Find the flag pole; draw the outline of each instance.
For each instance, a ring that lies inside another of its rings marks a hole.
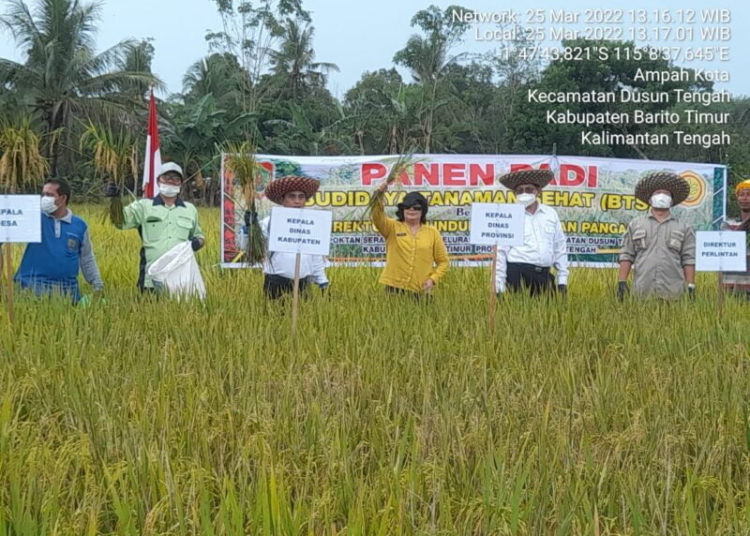
[[[12,259],[12,243],[9,242],[4,245],[4,262],[6,270],[7,283],[6,292],[6,302],[9,320],[11,325],[14,324],[15,317],[14,316],[14,291],[13,282]]]
[[[153,83],[150,87],[149,100],[149,112],[146,142],[144,158],[143,185],[143,198],[152,198],[156,196],[158,186],[156,182],[156,174],[161,166],[161,160],[158,125],[158,118]]]
[[[295,266],[293,286],[293,299],[292,308],[291,331],[293,338],[296,334],[298,313],[299,297],[300,270],[301,258],[301,253],[297,252],[295,259]]]
[[[492,251],[490,286],[490,305],[488,323],[490,333],[494,333],[495,320],[495,316],[497,304],[496,283],[497,285],[497,254],[498,246],[494,244]]]

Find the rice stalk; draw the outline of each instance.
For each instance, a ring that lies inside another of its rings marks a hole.
[[[36,188],[45,178],[50,169],[48,163],[40,151],[40,139],[31,126],[30,119],[26,118],[19,125],[0,123],[0,190],[7,193],[12,193],[30,186]]]
[[[137,173],[137,152],[135,142],[132,136],[122,128],[118,131],[107,124],[96,124],[91,121],[80,138],[80,146],[82,151],[87,151],[90,155],[91,163],[106,185],[112,183],[116,185],[121,193],[124,188],[126,176],[136,177]],[[103,216],[104,220],[109,219],[115,227],[120,228],[124,223],[124,214],[121,196],[110,197],[109,206]]]
[[[247,262],[251,264],[262,263],[266,255],[266,240],[260,226],[256,204],[256,191],[261,177],[260,172],[261,168],[255,159],[256,150],[252,143],[245,141],[240,144],[230,143],[227,147],[226,165],[240,183],[245,200],[246,212],[249,218],[247,225],[248,238],[246,252]]]
[[[401,185],[403,176],[408,174],[411,167],[412,169],[414,164],[413,157],[413,151],[409,151],[398,156],[393,164],[384,182],[390,186],[395,183]],[[378,189],[376,189],[372,194],[365,212],[365,218],[368,218],[374,208],[383,203],[385,198],[385,192]]]

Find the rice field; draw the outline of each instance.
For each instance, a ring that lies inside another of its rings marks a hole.
[[[572,270],[568,299],[536,300],[512,295],[499,302],[493,331],[487,326],[489,269],[452,269],[430,305],[386,296],[377,283],[378,269],[329,268],[330,297],[315,292],[301,304],[298,337],[290,337],[291,316],[285,306],[263,302],[260,273],[218,269],[219,209],[200,210],[208,246],[198,254],[209,294],[206,304],[142,299],[135,288],[139,242],[136,231],[120,232],[99,221],[104,207],[73,207],[87,219],[106,289],[106,303],[73,309],[61,300],[39,300],[17,293],[15,325],[3,315],[0,331],[0,536],[65,535],[738,535],[750,534],[749,305],[729,298],[718,320],[715,275],[700,275],[695,303],[617,303],[614,270]]]

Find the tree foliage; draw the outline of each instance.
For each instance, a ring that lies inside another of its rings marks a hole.
[[[629,52],[603,59],[592,57],[547,62],[523,52],[534,44],[525,28],[501,27],[514,37],[485,55],[469,55],[460,47],[469,27],[466,8],[455,4],[443,9],[433,4],[417,12],[410,21],[415,32],[394,55],[392,64],[366,73],[339,99],[327,89],[328,76],[339,67],[316,56],[313,21],[302,0],[215,0],[222,27],[207,34],[209,53],[188,67],[181,90],[159,103],[162,156],[181,163],[197,196],[213,200],[218,180],[207,183],[206,176],[219,177],[219,151],[230,143],[266,153],[283,155],[402,154],[410,151],[471,154],[548,153],[555,148],[562,154],[728,163],[733,183],[750,174],[750,104],[746,97],[700,109],[727,113],[731,119],[725,124],[691,124],[684,120],[687,106],[673,103],[569,103],[565,105],[536,104],[528,95],[534,91],[602,92],[715,91],[710,82],[651,82],[638,77],[639,71],[675,71],[681,67],[649,54],[635,62],[633,51],[646,51],[630,43],[572,40],[560,44],[567,47],[618,47]],[[98,191],[101,172],[135,183],[141,170],[107,166],[116,152],[140,167],[147,120],[146,98],[150,88],[163,89],[151,66],[155,51],[152,40],[123,40],[105,51],[96,50],[97,21],[103,6],[83,0],[7,0],[0,25],[24,53],[20,62],[0,58],[0,117],[5,118],[0,158],[17,189],[28,189],[40,173],[65,177],[79,190]],[[633,114],[636,109],[654,113],[678,112],[683,119],[677,125],[636,123],[599,125],[615,133],[728,132],[733,138],[730,146],[583,145],[580,136],[586,126],[550,120],[549,112]],[[16,169],[32,169],[28,178],[17,176]],[[406,80],[395,67],[406,69]]]
[[[148,50],[140,49],[135,41],[125,40],[100,53],[95,51],[96,22],[102,8],[97,3],[84,3],[78,0],[36,0],[35,11],[24,0],[9,0],[6,12],[0,19],[0,23],[14,38],[27,57],[22,63],[0,58],[0,84],[24,96],[20,102],[32,113],[37,114],[44,128],[45,154],[49,160],[52,174],[58,174],[62,158],[67,172],[73,164],[73,135],[80,121],[87,117],[109,114],[129,115],[134,111],[133,90],[161,82],[134,59],[137,54],[147,55]],[[61,134],[62,143],[54,143],[55,134]],[[128,68],[138,68],[141,70],[124,70]]]

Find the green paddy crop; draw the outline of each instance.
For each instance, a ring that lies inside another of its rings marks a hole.
[[[83,207],[106,286],[106,303],[73,309],[60,299],[40,300],[17,293],[15,325],[0,327],[0,536],[65,535],[516,535],[738,535],[750,533],[749,305],[729,298],[721,321],[717,318],[715,277],[702,274],[695,303],[617,303],[613,270],[572,270],[568,299],[534,300],[513,295],[499,301],[494,332],[487,329],[489,269],[452,269],[429,305],[385,295],[377,283],[377,268],[329,268],[330,296],[314,293],[301,303],[297,338],[289,336],[291,316],[283,305],[264,303],[261,273],[218,268],[219,211],[201,210],[208,245],[198,256],[209,293],[205,303],[142,299],[136,291],[138,236],[98,222],[101,207]]]

